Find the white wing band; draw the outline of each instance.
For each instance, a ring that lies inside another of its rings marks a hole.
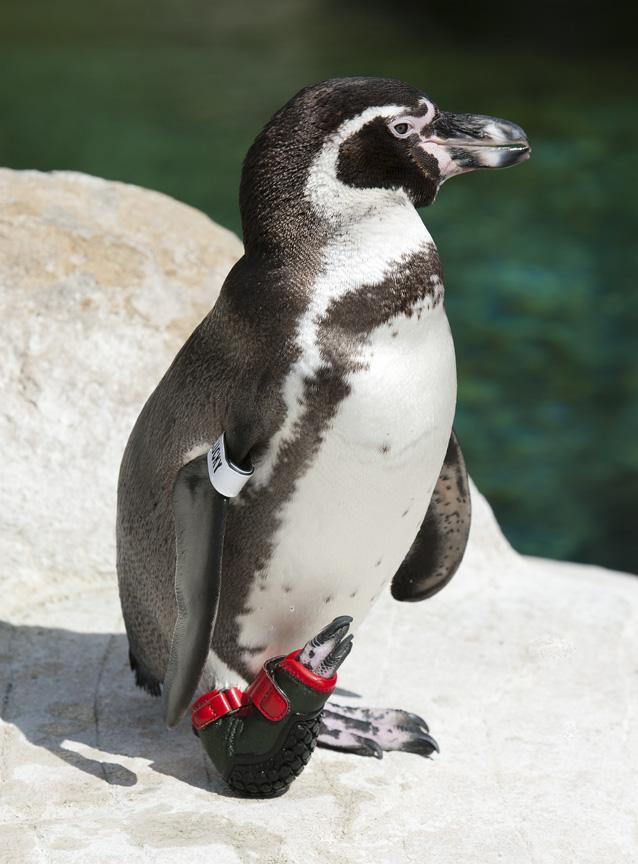
[[[226,497],[234,497],[240,492],[254,471],[254,467],[243,469],[233,463],[228,457],[226,451],[225,436],[223,432],[206,455],[210,482],[217,492]]]

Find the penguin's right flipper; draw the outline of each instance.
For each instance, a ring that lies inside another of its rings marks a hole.
[[[176,539],[176,557],[175,590],[178,611],[163,690],[165,717],[169,728],[177,725],[189,706],[198,684],[209,651],[219,600],[221,584],[221,568],[227,504],[227,499],[212,486],[209,476],[207,455],[205,454],[184,465],[177,474],[173,495]]]

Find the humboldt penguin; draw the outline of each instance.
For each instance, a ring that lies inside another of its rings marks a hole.
[[[450,580],[463,558],[470,522],[470,501],[464,457],[452,429],[456,398],[455,353],[445,309],[443,277],[436,247],[416,209],[432,204],[443,181],[472,169],[509,167],[527,158],[531,149],[521,127],[494,117],[444,112],[427,94],[400,81],[358,77],[330,80],[302,89],[272,117],[251,146],[243,166],[239,195],[245,253],[228,274],[216,303],[187,341],[141,411],[125,449],[118,485],[117,565],[121,603],[137,683],[156,696],[163,688],[167,723],[175,726],[198,691],[249,682],[269,658],[306,646],[300,659],[318,674],[329,650],[331,674],[349,652],[348,623],[354,632],[386,585],[399,602],[429,598]],[[328,701],[322,716],[318,744],[370,756],[398,749],[429,755],[437,747],[422,719],[405,711],[344,706]],[[310,638],[338,615],[328,647]],[[220,465],[228,483],[215,486],[212,476]]]

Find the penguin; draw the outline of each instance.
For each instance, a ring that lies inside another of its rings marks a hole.
[[[490,116],[446,113],[423,91],[397,80],[359,77],[329,80],[304,88],[277,112],[258,135],[244,160],[239,193],[245,253],[228,274],[216,303],[184,345],[143,408],[128,440],[118,477],[117,572],[123,615],[137,684],[157,696],[163,688],[167,723],[177,724],[199,689],[236,686],[252,679],[268,659],[304,645],[307,658],[312,657],[312,636],[338,615],[356,631],[382,590],[389,588],[396,601],[422,601],[442,589],[457,571],[466,547],[471,511],[465,460],[452,427],[456,403],[456,370],[453,340],[445,312],[443,278],[439,253],[417,210],[431,205],[445,180],[474,169],[507,167],[527,160],[531,148],[521,127]],[[318,744],[367,756],[401,749],[428,755],[437,749],[424,720],[406,711],[345,706],[327,702]],[[219,465],[241,481],[232,492],[211,488],[211,478]]]

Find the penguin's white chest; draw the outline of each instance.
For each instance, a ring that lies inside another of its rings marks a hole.
[[[456,400],[456,366],[450,329],[442,302],[431,309],[424,307],[421,315],[399,316],[373,331],[360,348],[358,368],[347,377],[349,389],[326,426],[318,451],[297,481],[292,495],[282,504],[266,582],[252,590],[246,604],[251,613],[239,616],[241,647],[267,646],[263,656],[251,657],[251,666],[310,637],[337,615],[352,614],[356,626],[395,573],[412,544],[426,512],[443,461],[450,436]],[[287,385],[288,395],[303,392],[304,362]]]

